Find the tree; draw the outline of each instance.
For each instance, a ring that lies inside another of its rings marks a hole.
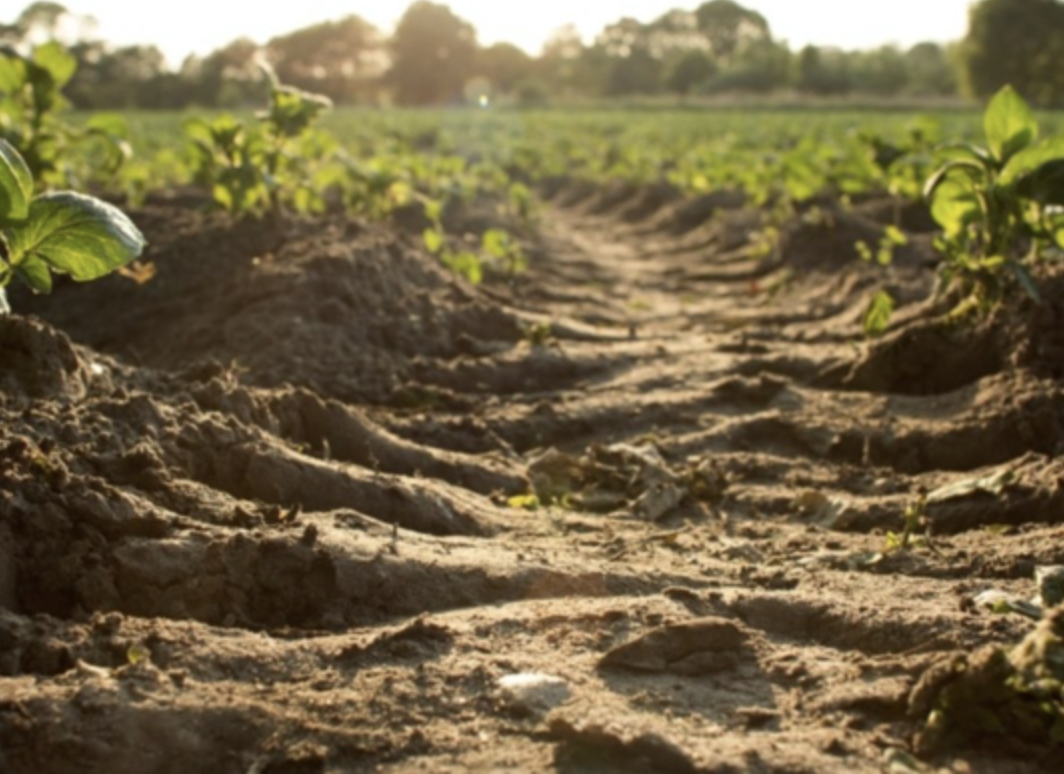
[[[730,64],[747,49],[755,45],[770,42],[772,38],[768,22],[762,15],[731,0],[710,0],[696,9],[694,13],[699,29],[709,42],[711,52],[721,65]]]
[[[602,52],[586,48],[578,30],[574,25],[568,24],[555,30],[545,43],[540,56],[536,63],[538,78],[546,92],[557,95],[575,93],[588,94],[601,93],[604,67]]]
[[[605,93],[610,96],[653,93],[659,89],[662,62],[653,56],[649,43],[649,28],[633,18],[626,17],[606,27],[596,40],[595,48],[601,51],[609,61],[605,85]]]
[[[984,0],[971,8],[968,31],[961,50],[962,67],[965,89],[970,95],[985,99],[1009,83],[1040,106],[1064,103],[1064,71],[1060,64],[1064,57],[1064,6],[1056,0]]]
[[[665,77],[665,86],[672,92],[682,95],[686,95],[705,83],[716,74],[717,68],[714,61],[706,51],[698,50],[688,50],[674,57],[667,66]]]
[[[911,94],[922,96],[943,96],[956,94],[958,82],[956,69],[946,49],[937,43],[925,42],[911,47],[904,56],[908,75],[907,91]]]
[[[164,56],[156,46],[131,46],[110,50],[103,42],[93,41],[75,45],[69,50],[79,62],[78,70],[64,91],[76,107],[84,109],[125,109],[137,107],[166,107],[161,101],[163,90],[159,89],[160,79],[167,75]]]
[[[193,86],[187,95],[195,105],[207,106],[234,107],[261,103],[264,96],[263,77],[257,64],[261,51],[259,45],[249,38],[239,38],[201,59],[190,55],[181,66],[181,77]]]
[[[859,93],[880,96],[893,96],[899,94],[908,82],[907,66],[903,55],[896,47],[887,45],[873,50],[859,52],[853,55],[851,68],[853,89]]]
[[[271,39],[266,45],[266,54],[282,82],[316,93],[325,94],[337,102],[352,102],[369,96],[374,81],[383,74],[385,67],[385,55],[383,38],[375,27],[356,15],[351,15],[339,20],[320,23]]]
[[[475,30],[472,25],[458,17],[446,6],[423,0],[419,0],[410,6],[400,21],[391,42],[392,66],[386,77],[395,90],[396,98],[401,104],[414,105],[437,104],[460,99],[467,79],[473,74],[476,63],[477,47]]]
[[[506,93],[513,91],[517,85],[530,79],[534,72],[534,63],[531,57],[519,48],[509,43],[498,43],[479,52],[477,68],[478,72],[486,78],[496,90]]]
[[[97,23],[93,16],[72,14],[65,6],[55,2],[37,1],[27,6],[11,24],[0,23],[0,42],[39,44],[55,39],[69,46],[89,39],[94,33]]]

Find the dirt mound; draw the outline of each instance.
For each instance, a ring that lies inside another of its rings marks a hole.
[[[143,287],[118,276],[82,288],[66,284],[49,297],[12,296],[16,310],[32,313],[71,331],[78,342],[155,367],[178,370],[203,361],[238,364],[252,384],[275,386],[290,383],[308,387],[322,395],[349,400],[387,401],[400,389],[415,357],[449,359],[478,348],[512,344],[523,336],[516,317],[473,293],[410,242],[381,229],[343,221],[295,222],[283,227],[271,221],[231,223],[225,218],[182,209],[157,207],[134,213],[151,243],[145,258],[157,268],[157,275]]]
[[[923,315],[899,326],[881,340],[871,344],[857,361],[830,369],[820,380],[821,384],[849,389],[915,395],[929,395],[949,392],[1004,370],[1025,369],[1041,377],[1059,379],[1064,373],[1064,338],[1059,321],[1064,319],[1064,272],[1058,267],[1045,266],[1037,274],[1040,298],[1037,302],[1015,288],[1011,299],[983,320],[957,321],[948,318],[947,313],[956,299],[944,298],[925,305]]]

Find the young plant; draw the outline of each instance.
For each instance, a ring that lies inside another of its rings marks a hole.
[[[481,239],[482,250],[494,261],[501,263],[505,268],[505,272],[508,279],[512,280],[520,273],[526,270],[528,266],[528,261],[520,245],[507,231],[495,227],[484,232]]]
[[[16,276],[37,293],[49,293],[53,287],[52,273],[67,274],[77,281],[88,281],[100,278],[125,265],[140,255],[146,243],[141,233],[129,218],[115,207],[96,198],[71,191],[56,191],[33,196],[34,184],[30,168],[12,145],[0,138],[0,311],[8,311],[4,289]]]
[[[22,156],[35,181],[53,184],[67,181],[75,175],[69,170],[63,171],[61,164],[68,158],[67,150],[73,142],[91,141],[101,147],[105,174],[113,176],[131,155],[126,124],[120,116],[101,114],[90,119],[83,130],[61,121],[60,115],[68,104],[61,91],[77,70],[76,59],[57,42],[50,42],[35,48],[30,56],[23,56],[10,48],[0,48],[0,138],[7,140]]]
[[[442,220],[443,204],[435,199],[425,203],[425,214],[432,225],[423,232],[423,240],[427,250],[438,257],[444,265],[466,278],[471,284],[478,285],[483,281],[483,266],[478,256],[470,250],[454,250],[449,246]]]
[[[240,216],[260,213],[267,208],[279,214],[284,203],[306,201],[309,197],[300,194],[310,177],[306,172],[300,142],[307,138],[310,125],[332,105],[328,98],[280,84],[271,68],[261,65],[270,85],[269,109],[257,114],[257,123],[248,125],[225,114],[211,121],[193,119],[185,123],[185,133],[192,140],[195,157],[195,181],[210,188],[215,203],[232,214]]]
[[[927,182],[925,191],[933,216],[945,232],[935,242],[943,260],[939,269],[942,289],[957,286],[963,298],[952,314],[958,317],[974,311],[986,311],[998,303],[1011,288],[1017,284],[1035,299],[1039,294],[1028,268],[1051,248],[1064,246],[1064,137],[1037,142],[1038,125],[1027,103],[1008,85],[993,98],[984,116],[986,148],[965,143],[942,148],[943,163]]]

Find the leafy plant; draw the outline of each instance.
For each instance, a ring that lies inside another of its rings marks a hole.
[[[974,310],[986,310],[999,302],[1010,288],[1017,284],[1035,299],[1039,294],[1028,268],[1051,248],[1064,246],[1064,137],[1037,142],[1038,125],[1027,103],[1008,85],[991,100],[984,117],[986,147],[969,144],[949,145],[940,152],[943,162],[924,188],[933,216],[945,231],[935,244],[944,259],[940,267],[941,288],[959,286],[963,299],[953,313],[958,316]]]
[[[34,180],[47,183],[68,182],[74,176],[71,170],[60,169],[69,148],[73,142],[92,141],[102,149],[102,165],[107,175],[114,175],[131,154],[126,123],[121,117],[111,114],[100,114],[91,118],[84,128],[77,128],[61,120],[60,115],[68,104],[61,91],[77,71],[77,60],[60,44],[54,41],[36,47],[29,56],[23,56],[11,48],[0,48],[0,138],[6,139],[23,157]]]
[[[222,115],[212,121],[196,118],[185,123],[185,134],[192,140],[195,157],[195,180],[209,188],[216,203],[228,212],[240,216],[258,213],[268,207],[277,214],[285,202],[291,202],[298,209],[309,209],[309,176],[303,166],[308,156],[300,142],[308,139],[310,125],[332,105],[328,98],[281,84],[271,69],[263,63],[262,69],[270,86],[269,108],[257,114],[257,123],[247,124],[228,115]]]
[[[442,221],[443,203],[438,201],[427,201],[425,205],[425,213],[432,225],[423,232],[423,240],[427,250],[438,257],[443,264],[464,277],[472,284],[479,284],[483,279],[483,267],[479,258],[474,252],[467,250],[455,250],[449,245]]]
[[[14,147],[0,138],[0,304],[7,310],[3,289],[15,276],[36,292],[49,293],[53,285],[52,273],[67,274],[77,281],[88,281],[102,277],[123,266],[140,255],[146,243],[140,232],[129,218],[115,207],[96,198],[71,191],[59,191],[33,195],[34,185],[30,167]]]
[[[484,232],[481,239],[482,250],[492,259],[503,264],[507,276],[512,279],[518,274],[526,270],[528,265],[527,259],[519,243],[504,229],[492,228]]]
[[[871,300],[862,319],[863,328],[865,335],[871,338],[881,336],[888,328],[890,319],[895,309],[896,303],[894,298],[885,289],[876,293]]]

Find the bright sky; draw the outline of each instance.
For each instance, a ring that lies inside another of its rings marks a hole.
[[[314,23],[356,13],[389,33],[409,3],[402,0],[298,0],[292,2],[261,0],[178,0],[174,2],[132,2],[128,0],[62,0],[73,13],[93,15],[99,22],[99,36],[116,44],[155,43],[175,66],[190,52],[205,54],[244,34],[262,43],[271,37]],[[893,0],[876,4],[849,0],[740,0],[744,6],[757,10],[767,18],[775,36],[798,48],[808,43],[863,49],[890,42],[905,46],[926,40],[945,42],[964,37],[970,0]],[[595,0],[544,0],[516,5],[499,0],[450,0],[452,10],[475,25],[482,45],[504,40],[537,54],[552,31],[567,23],[575,23],[586,38],[591,38],[607,24],[625,15],[649,21],[672,8],[695,8],[702,0],[614,0],[608,3]],[[0,20],[11,21],[7,11]],[[21,6],[5,3],[9,9]]]

